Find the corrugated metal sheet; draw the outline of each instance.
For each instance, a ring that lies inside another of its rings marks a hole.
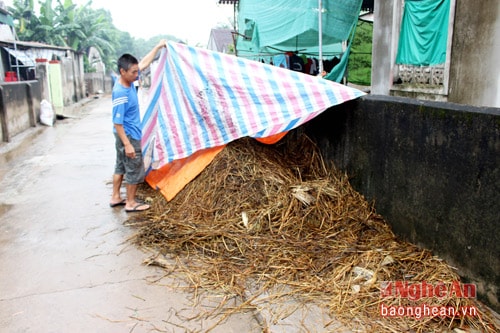
[[[208,49],[215,51],[227,53],[229,45],[233,45],[234,41],[232,35],[232,29],[212,29],[209,44]]]
[[[34,67],[35,65],[35,61],[26,51],[22,50],[17,50],[4,47],[4,48],[9,54],[15,58],[25,66],[30,67]]]

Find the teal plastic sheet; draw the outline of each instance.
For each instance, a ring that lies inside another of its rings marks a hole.
[[[396,59],[396,64],[403,64],[421,66],[429,66],[446,63],[446,55],[450,4],[450,0],[405,0],[404,9],[399,41],[398,52]]]
[[[282,52],[295,52],[304,54],[319,55],[319,9],[317,0],[239,0],[238,18],[239,34],[236,47],[239,56],[245,57],[258,56]],[[349,39],[354,22],[358,19],[362,0],[323,0],[322,5],[322,55],[333,57],[342,53],[341,42]]]
[[[341,82],[345,75],[346,70],[348,65],[349,56],[351,52],[352,45],[352,41],[354,37],[355,33],[356,23],[354,23],[353,26],[353,30],[350,38],[348,44],[347,48],[343,54],[340,60],[339,64],[336,65],[331,72],[327,74],[324,78],[333,81],[337,82]]]
[[[14,22],[12,16],[0,12],[0,23],[8,25],[11,27],[14,27]]]

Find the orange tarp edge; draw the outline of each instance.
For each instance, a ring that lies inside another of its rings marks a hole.
[[[184,187],[207,167],[220,151],[222,151],[225,145],[222,146],[201,150],[183,159],[176,160],[164,166],[159,169],[150,171],[144,180],[153,188],[158,189],[168,201],[172,200]]]
[[[185,158],[174,161],[158,169],[150,171],[145,178],[146,182],[153,188],[159,190],[168,201],[172,200],[186,185],[200,174],[224,148],[227,145],[201,150]],[[266,144],[274,144],[283,138],[288,132],[284,132],[263,138],[255,138],[260,142]]]
[[[284,131],[286,132],[277,133],[277,134],[262,138],[256,138],[256,140],[262,143],[267,144],[274,144],[281,140],[288,132],[289,131]]]

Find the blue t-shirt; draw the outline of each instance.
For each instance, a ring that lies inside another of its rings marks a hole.
[[[113,87],[112,96],[112,113],[113,123],[123,125],[126,134],[136,140],[141,140],[142,129],[138,99],[136,90],[134,86],[127,88],[123,86],[117,81]],[[112,131],[116,132],[115,127]]]

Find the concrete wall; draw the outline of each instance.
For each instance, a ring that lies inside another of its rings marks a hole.
[[[29,81],[5,82],[0,84],[0,140],[6,142],[10,141],[14,136],[38,124],[40,120],[40,109],[41,101],[44,99],[53,104],[51,100],[49,65],[48,61],[36,63],[36,81]],[[73,52],[61,60],[61,79],[64,110],[69,110],[69,114],[72,114],[76,104],[86,98],[83,63],[83,55]]]
[[[86,97],[84,73],[83,62],[83,55],[76,53],[71,53],[71,57],[62,58],[61,63],[62,80],[64,89],[63,90],[63,102],[64,106],[69,106],[76,102],[77,102]]]
[[[59,62],[60,70],[60,78],[50,78],[49,61],[36,63],[36,79],[41,83],[42,99],[45,99],[54,105],[56,114],[64,114],[64,109],[85,98],[86,96],[85,82],[83,68],[83,56],[74,52],[71,57],[64,58]],[[61,101],[57,108],[52,98],[51,85],[57,80],[60,88]]]
[[[376,0],[375,4],[372,61],[371,93],[378,95],[389,95],[410,96],[427,100],[438,100],[475,106],[500,107],[500,77],[498,69],[498,60],[500,56],[500,7],[497,0],[467,1],[451,0],[451,14],[449,31],[451,35],[445,68],[449,71],[443,88],[429,91],[416,86],[411,89],[403,89],[397,86],[393,85],[395,69],[395,57],[397,53],[400,25],[402,14],[402,0],[390,0],[386,1]]]
[[[63,105],[70,105],[76,101],[77,101],[75,89],[74,85],[75,79],[74,75],[75,71],[73,69],[73,62],[71,58],[63,58],[61,62],[62,74],[63,72],[62,78],[63,86],[66,87],[63,91]]]
[[[36,125],[39,121],[40,113],[41,91],[41,84],[37,81],[25,81],[21,82],[5,83],[0,85],[0,105],[1,139],[6,142],[10,141],[12,137]]]
[[[84,73],[84,55],[82,54],[75,54],[74,66],[73,69],[75,72],[75,80],[73,84],[74,84],[75,88],[75,96],[76,100],[75,102],[81,101],[82,99],[86,98],[85,84]]]
[[[477,283],[480,298],[498,311],[500,307],[500,231],[500,108],[477,108],[448,103],[416,101],[412,99],[372,95],[332,108],[306,125],[306,131],[317,140],[325,158],[352,176],[352,185],[370,201],[374,200],[376,209],[391,225],[395,233],[404,239],[431,250],[452,265],[459,268],[459,274],[467,280]]]
[[[107,93],[112,93],[113,83],[114,83],[110,74],[105,74],[101,72],[95,73],[85,73],[85,81],[87,96],[98,94]],[[144,86],[145,82],[142,82]]]
[[[97,72],[99,73],[85,73],[85,77],[86,91],[88,95],[92,95],[106,92],[107,90],[105,84],[105,74],[101,72]]]
[[[448,101],[479,106],[491,106],[500,107],[500,71],[498,67],[498,60],[500,56],[500,4],[498,0],[484,0],[480,1],[457,1],[452,50],[452,58],[450,72],[450,84]]]
[[[389,95],[393,82],[393,74],[398,42],[401,16],[401,6],[396,6],[401,2],[375,0],[374,13],[373,33],[372,56],[371,92],[374,94]]]

